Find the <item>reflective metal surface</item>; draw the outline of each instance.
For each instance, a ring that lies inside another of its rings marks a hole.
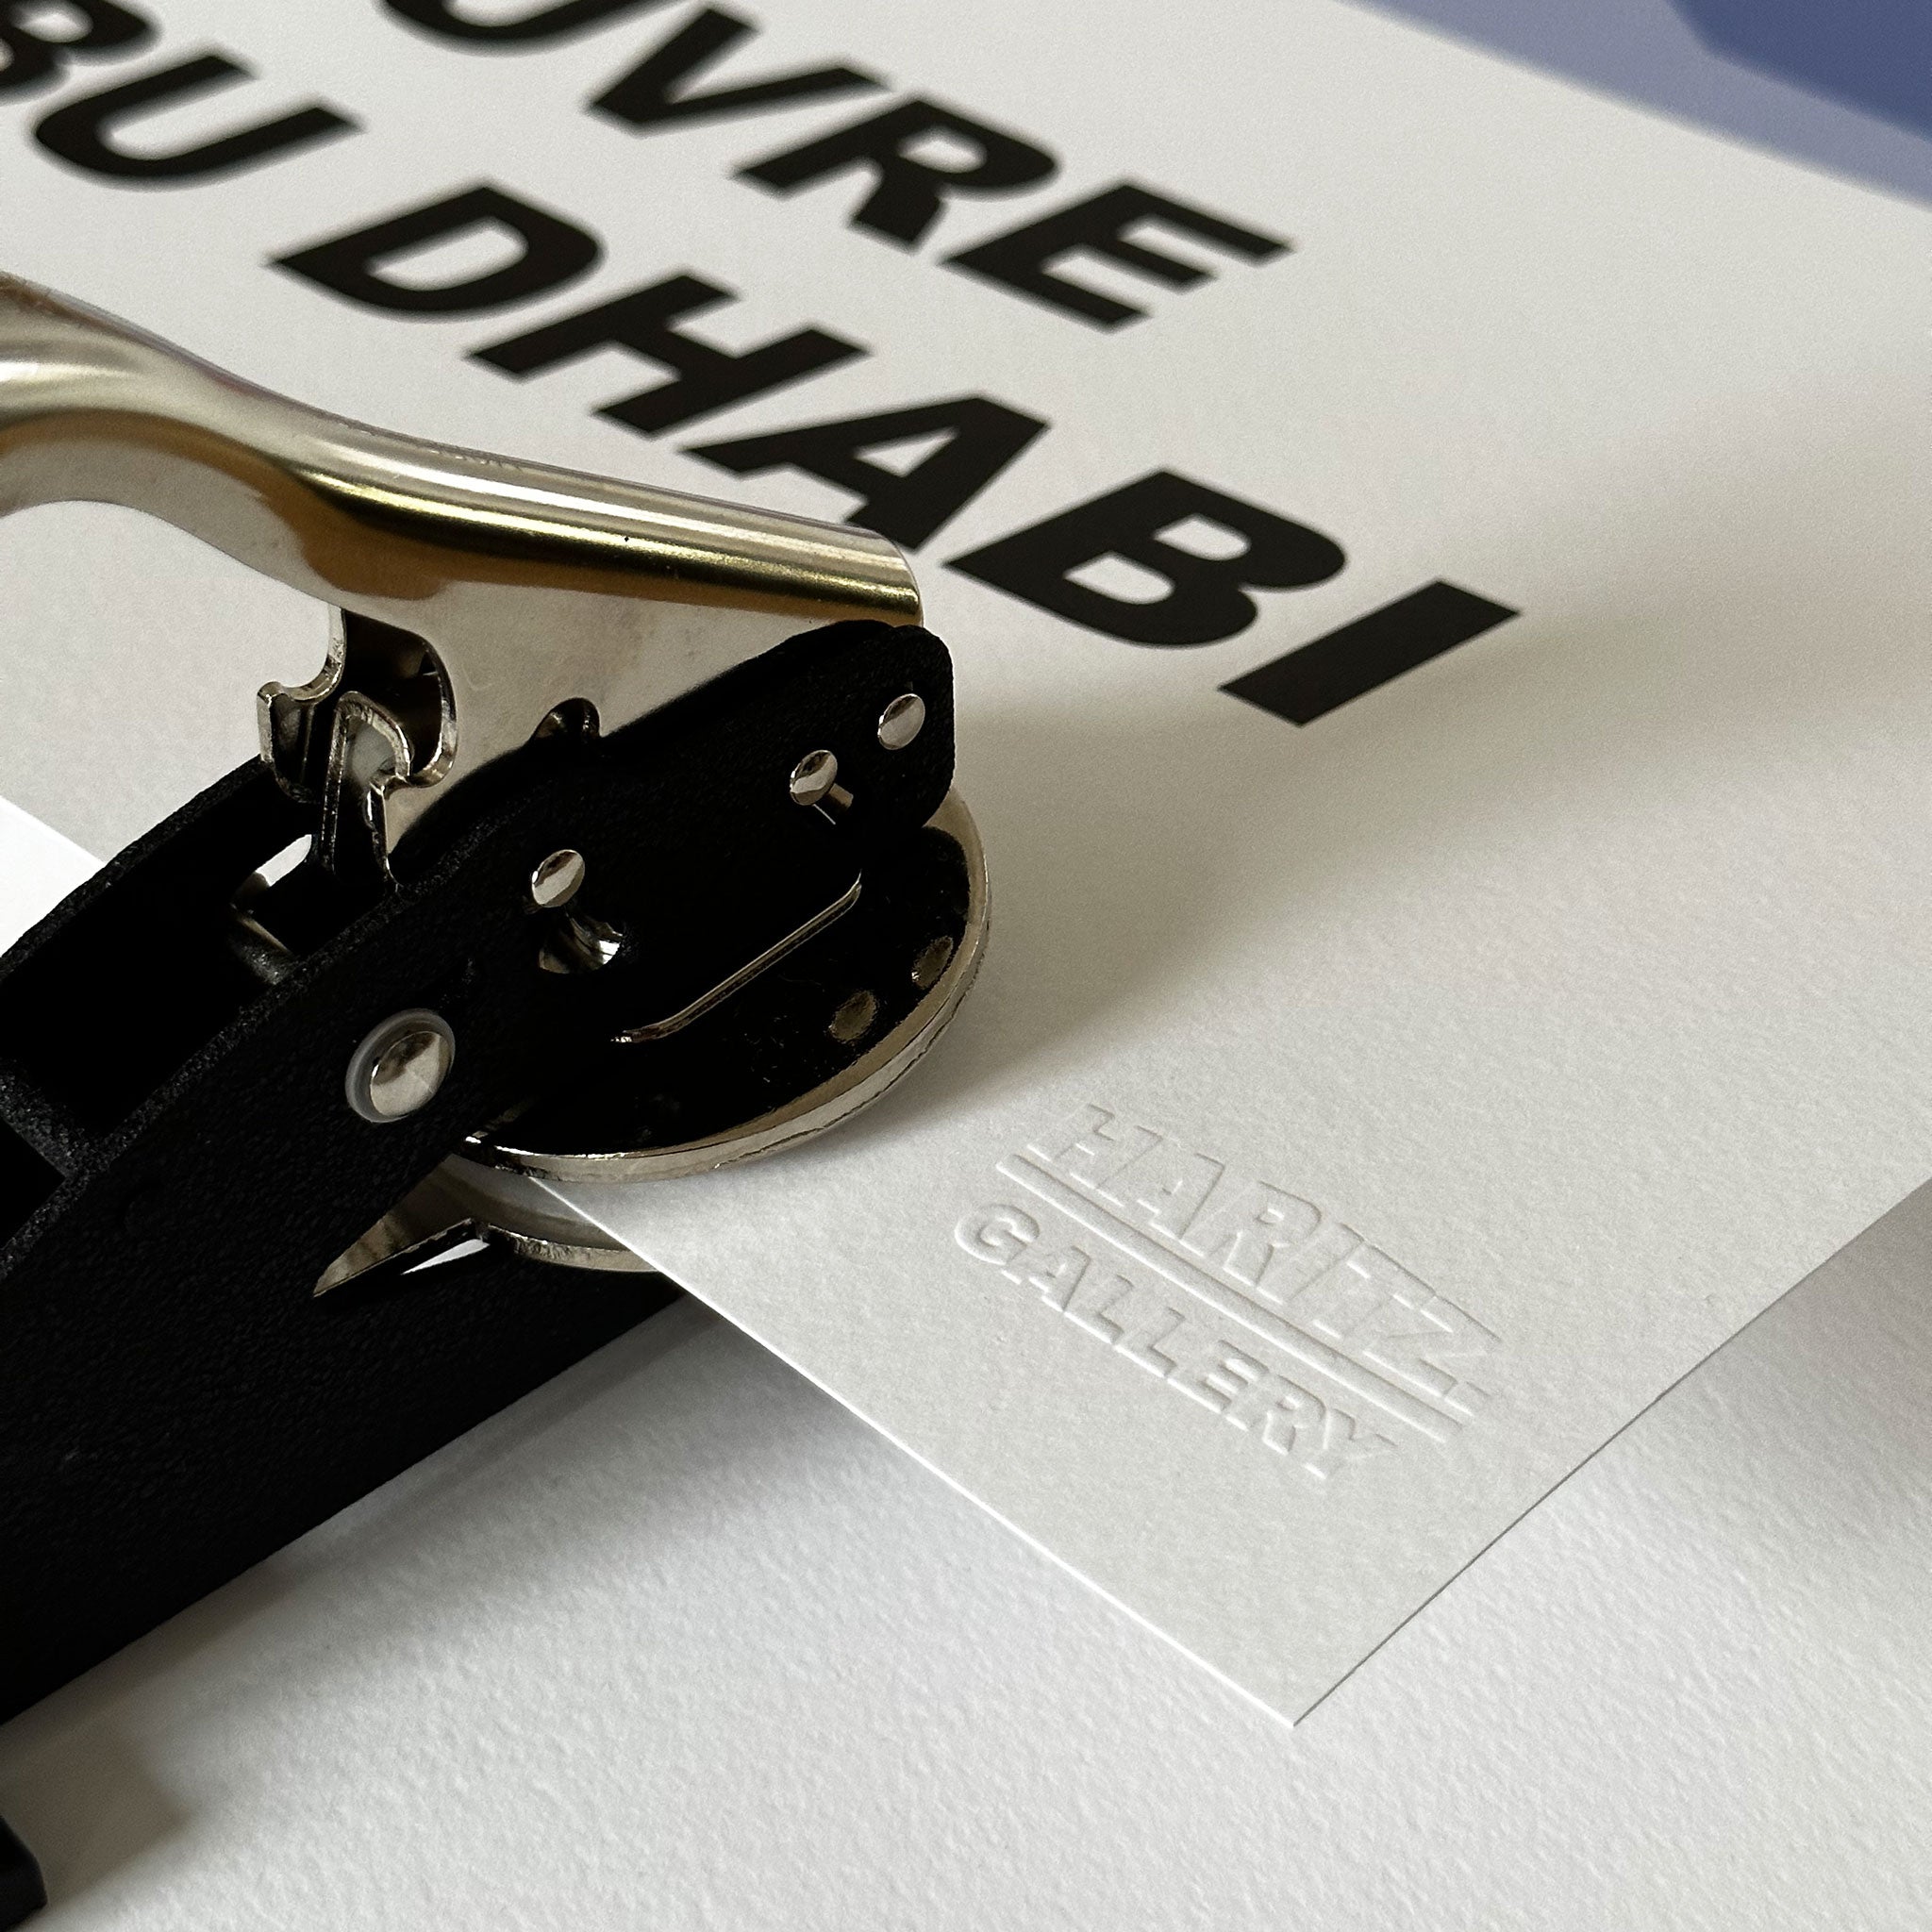
[[[903,750],[914,742],[924,726],[925,719],[925,704],[918,694],[909,692],[891,701],[881,714],[877,728],[878,742],[887,750]]]
[[[707,1015],[741,988],[811,941],[858,903],[862,891],[862,879],[791,933],[675,1013],[625,1029],[614,1037],[618,1044],[641,1044],[670,1037]]]
[[[546,857],[533,871],[529,891],[532,906],[540,909],[555,909],[567,904],[580,889],[587,874],[587,864],[582,855],[573,848],[561,848]]]
[[[330,1266],[314,1291],[324,1294],[383,1267],[408,1273],[436,1263],[465,1239],[500,1240],[526,1257],[575,1268],[650,1272],[649,1266],[543,1185],[545,1179],[572,1184],[675,1177],[772,1154],[827,1130],[887,1092],[930,1048],[955,1013],[978,970],[987,930],[988,901],[983,852],[973,821],[957,795],[951,795],[930,824],[957,843],[966,862],[969,896],[964,938],[957,944],[928,947],[910,969],[922,997],[910,1013],[836,1078],[731,1131],[681,1145],[587,1156],[546,1156],[503,1144],[472,1143],[476,1158],[451,1157]]]
[[[352,1110],[371,1124],[391,1124],[414,1114],[435,1097],[454,1065],[456,1047],[454,1033],[445,1019],[427,1008],[415,1008],[397,1013],[369,1031],[351,1056],[344,1080],[345,1096]]]
[[[236,380],[112,319],[0,275],[0,513],[55,501],[99,501],[152,513],[342,612],[323,673],[307,686],[263,691],[263,753],[294,790],[325,796],[325,858],[371,844],[379,861],[459,780],[525,742],[558,708],[583,701],[608,733],[803,629],[844,618],[918,623],[921,606],[910,572],[895,547],[870,533],[434,444],[340,419]]]
[[[808,808],[820,805],[833,790],[837,783],[839,767],[836,756],[829,751],[821,749],[809,753],[796,764],[789,779],[790,796],[800,806]]]
[[[379,1267],[404,1275],[440,1264],[466,1241],[498,1240],[528,1259],[603,1272],[651,1273],[650,1265],[572,1210],[536,1180],[466,1161],[446,1160],[330,1265],[314,1286],[318,1297],[368,1276]]]
[[[479,1160],[540,1178],[571,1183],[675,1177],[762,1157],[824,1132],[880,1097],[924,1056],[949,1023],[979,970],[988,927],[989,907],[984,854],[975,825],[962,801],[953,792],[929,824],[957,845],[964,860],[969,893],[963,935],[941,958],[935,948],[920,956],[910,968],[920,997],[907,1016],[833,1078],[730,1130],[679,1144],[584,1154],[558,1154],[516,1145],[514,1125],[472,1145]]]
[[[617,730],[798,633],[848,618],[917,625],[921,608],[911,574],[895,547],[869,533],[425,442],[328,415],[249,386],[106,316],[0,275],[0,513],[57,501],[99,501],[151,513],[333,608],[325,662],[308,685],[264,689],[259,705],[263,755],[288,791],[317,807],[315,856],[325,867],[386,866],[390,852],[464,779],[543,732]],[[540,1184],[691,1174],[773,1152],[826,1129],[880,1095],[923,1056],[950,1019],[977,970],[986,924],[985,864],[970,816],[950,795],[915,849],[892,863],[945,901],[958,936],[873,962],[884,979],[846,991],[819,1023],[841,1054],[801,1052],[789,1082],[758,1068],[751,1084],[765,1113],[678,1143],[658,1143],[626,1114],[614,1150],[542,1154],[483,1136],[432,1174],[329,1267],[318,1293],[370,1274],[434,1266],[468,1239],[501,1239],[526,1255],[585,1268],[642,1267]],[[374,1029],[352,1056],[343,1085],[349,1106],[372,1124],[408,1118],[436,1094],[450,1068],[455,1041],[437,1014],[412,1009]],[[631,1026],[609,1051],[643,1055],[712,1014],[835,928],[870,949],[871,924],[841,925],[861,899],[865,880],[678,1012]],[[618,955],[625,934],[568,910],[586,874],[581,853],[559,847],[528,874],[528,901],[562,922],[541,963],[559,973],[592,971]],[[804,758],[789,779],[799,805],[831,814],[854,806],[830,752]],[[286,974],[287,952],[238,900],[230,945],[260,979]],[[924,703],[910,692],[886,705],[875,728],[888,750],[911,744],[924,723]],[[628,1060],[607,1069],[627,1096]]]

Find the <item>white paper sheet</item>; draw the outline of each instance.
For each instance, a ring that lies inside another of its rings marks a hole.
[[[836,514],[851,497],[791,474],[734,480],[678,447],[968,391],[993,393],[1054,425],[922,552],[932,614],[960,661],[962,786],[988,834],[996,928],[984,985],[935,1062],[863,1124],[769,1168],[584,1205],[971,1493],[1275,1710],[1301,1711],[1603,1438],[1932,1167],[1932,1056],[1917,1028],[1928,902],[1913,454],[1924,217],[1344,9],[1318,4],[1110,14],[1108,34],[1012,4],[976,9],[973,27],[856,2],[785,19],[748,58],[774,66],[842,57],[1053,147],[1065,172],[1036,202],[950,213],[936,242],[906,251],[851,228],[852,180],[777,199],[734,171],[868,111],[867,97],[637,135],[578,108],[660,35],[638,25],[514,56],[430,42],[380,15],[248,23],[249,53],[285,101],[318,92],[359,119],[359,133],[262,170],[161,195],[59,170],[38,149],[9,261],[301,395],[428,433]],[[1332,535],[1349,561],[1314,588],[1265,595],[1252,628],[1195,650],[1149,650],[1074,629],[944,564],[1148,471],[1176,471]],[[525,311],[408,322],[340,305],[262,259],[486,176],[598,231],[605,265]],[[681,270],[745,296],[706,329],[737,347],[811,321],[877,351],[658,442],[586,412],[650,380],[608,354],[513,385],[466,353]],[[1267,264],[1205,254],[1213,280],[1180,291],[1080,269],[1157,312],[1109,335],[944,267],[942,256],[1126,175],[1295,243]],[[1226,681],[1437,579],[1523,612],[1487,636],[1299,729],[1221,691]],[[73,829],[33,742],[0,782]],[[176,0],[169,30],[184,57],[234,10]],[[1189,1188],[1218,1173],[1238,1211],[1188,1222]],[[1142,1160],[1112,1174],[1095,1127]]]
[[[0,950],[7,948],[93,872],[96,863],[91,855],[5,799],[0,797]]]
[[[1932,1358],[1932,1190],[1920,1192],[1710,1359],[1548,1499],[1291,1733],[1192,1670],[926,1476],[750,1342],[685,1304],[477,1429],[0,1731],[0,1809],[42,1857],[57,1903],[47,1932],[1270,1932],[1307,1923],[1343,1932],[1921,1932],[1932,1882],[1932,1622],[1919,1612],[1932,1550],[1932,1441],[1923,1424],[1925,1363]]]
[[[1917,218],[1610,110],[1575,107],[1430,48],[1348,129],[1320,125],[1346,61],[1385,57],[1380,33],[1324,15],[1325,47],[1251,19],[1259,76],[1230,114],[1224,58],[1166,69],[1176,119],[1231,127],[1216,164],[1296,213],[1297,260],[1139,339],[1140,382],[1029,341],[1029,375],[1112,453],[1147,446],[1150,393],[1189,473],[1241,477],[1350,533],[1364,575],[1272,604],[1253,633],[1208,655],[1124,651],[941,577],[933,596],[962,658],[962,786],[986,821],[996,911],[984,988],[934,1067],[859,1127],[767,1170],[576,1202],[1029,1537],[1275,1710],[1303,1711],[1577,1460],[1926,1171],[1931,1061],[1914,1036],[1924,946],[1923,600],[1907,556]],[[1432,575],[1519,607],[1514,624],[1299,732],[1219,692],[1228,675]],[[1295,157],[1242,139],[1267,118]]]

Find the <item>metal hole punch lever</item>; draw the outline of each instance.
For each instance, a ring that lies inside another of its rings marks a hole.
[[[779,1149],[841,1120],[897,1079],[945,1025],[974,974],[986,924],[984,867],[969,816],[954,796],[951,669],[899,552],[871,534],[431,444],[337,419],[252,388],[99,314],[0,277],[0,510],[84,499],[151,512],[329,607],[333,629],[316,678],[260,693],[261,753],[121,854],[0,961],[0,1716],[16,1711],[658,1307],[673,1291],[532,1179],[684,1174]]]

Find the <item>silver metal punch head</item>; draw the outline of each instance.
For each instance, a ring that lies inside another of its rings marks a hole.
[[[212,992],[177,961],[183,1020],[158,992],[156,1025],[195,1064],[287,1001],[311,1001],[313,1026],[346,1046],[329,1097],[291,1096],[291,1159],[307,1158],[303,1108],[386,1146],[402,1126],[422,1141],[395,1193],[314,1277],[322,1293],[476,1237],[537,1258],[604,1269],[641,1265],[535,1182],[688,1174],[775,1150],[832,1125],[885,1091],[932,1044],[973,981],[987,930],[984,860],[969,814],[953,792],[950,660],[922,625],[919,591],[900,552],[871,533],[429,442],[346,421],[255,388],[116,321],[23,282],[0,276],[0,511],[83,499],[157,515],[329,608],[325,664],[312,681],[259,692],[260,769],[174,836],[208,841],[217,816],[308,840],[307,858],[271,887],[251,865],[225,890],[218,947],[197,930],[181,943],[222,985]],[[459,917],[471,925],[454,952],[429,927]],[[166,870],[158,847],[129,870]],[[55,1100],[86,1117],[88,1095]]]

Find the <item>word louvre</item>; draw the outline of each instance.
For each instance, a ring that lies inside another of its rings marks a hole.
[[[855,181],[844,225],[1082,327],[1112,332],[1151,319],[1155,291],[1192,291],[1231,268],[1261,269],[1290,258],[1294,243],[1252,219],[1216,211],[1126,177],[1068,194],[1058,156],[1041,139],[893,85],[856,58],[753,73],[743,58],[762,29],[748,17],[708,5],[690,10],[583,100],[584,112],[635,139],[824,103],[833,124],[736,165],[736,179],[776,197]],[[1236,492],[1159,468],[953,558],[945,567],[1088,630],[1138,646],[1191,647],[1224,641],[1255,623],[1260,594],[1319,585],[1343,571],[1347,553],[1328,535]],[[495,313],[552,296],[598,266],[605,244],[585,224],[496,182],[480,179],[439,191],[343,231],[275,252],[274,265],[346,302],[394,315]],[[795,472],[850,497],[845,518],[914,550],[929,542],[1051,429],[1043,412],[979,391],[913,398],[880,412],[802,421],[679,446],[683,456],[739,476]],[[651,439],[801,384],[873,353],[844,333],[813,324],[734,352],[685,325],[739,299],[724,283],[681,268],[469,350],[476,365],[519,382],[612,348],[657,368],[664,379],[595,410],[603,418]],[[40,149],[74,170],[123,186],[183,188],[325,149],[362,127],[349,109],[317,99],[202,140],[158,146],[139,124],[199,97],[249,83],[253,70],[225,51],[208,47],[56,102],[31,130]],[[1508,607],[1439,582],[1413,591],[1221,686],[1274,716],[1302,725],[1516,614]],[[528,55],[665,10],[669,0],[565,0],[515,10],[441,0],[368,0],[410,31],[470,55]],[[160,32],[151,10],[112,0],[65,0],[58,24],[0,22],[0,101],[54,88],[82,64],[140,54]],[[507,240],[514,253],[480,272],[427,283],[405,272],[411,257],[485,236]],[[958,222],[1023,201],[1020,220],[963,238]],[[916,441],[922,453],[908,465],[888,453]],[[1079,265],[1106,268],[1105,287]]]

